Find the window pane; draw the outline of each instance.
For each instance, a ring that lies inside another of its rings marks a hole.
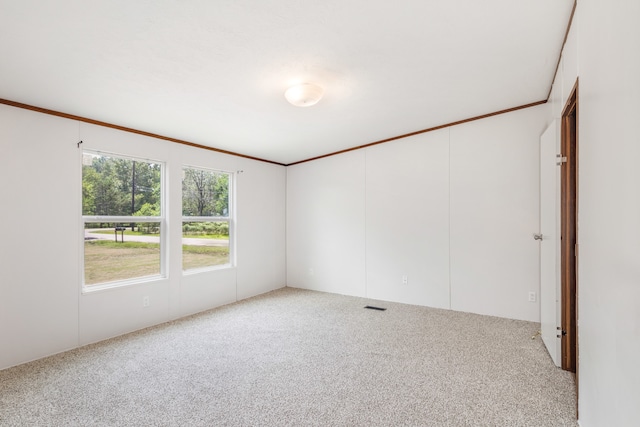
[[[182,211],[184,216],[208,216],[227,217],[229,214],[229,174],[220,172],[190,168],[183,168],[183,179],[182,183],[183,187]]]
[[[230,264],[229,247],[229,223],[225,221],[217,222],[183,222],[183,270]]]
[[[84,262],[85,266],[84,273],[85,285],[88,286],[110,282],[159,275],[161,274],[160,237],[160,223],[128,223],[124,224],[104,223],[85,223]]]
[[[161,165],[139,160],[111,157],[85,152],[83,152],[83,164],[82,185],[83,197],[82,214],[88,216],[104,215],[115,216],[160,216],[161,174]]]

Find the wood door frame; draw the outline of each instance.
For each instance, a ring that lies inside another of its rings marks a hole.
[[[578,331],[577,327],[578,311],[577,301],[578,289],[577,265],[578,261],[578,235],[577,231],[578,203],[578,93],[578,79],[575,84],[562,112],[561,147],[561,156],[566,157],[566,162],[563,163],[561,175],[561,290],[562,297],[561,308],[561,320],[562,338],[561,342],[562,368],[576,373],[576,388],[578,379]]]

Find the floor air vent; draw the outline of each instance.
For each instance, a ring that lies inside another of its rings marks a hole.
[[[368,305],[363,308],[369,309],[381,311],[385,311],[387,309],[385,308]]]

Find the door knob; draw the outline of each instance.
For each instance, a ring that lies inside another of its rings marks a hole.
[[[539,241],[543,240],[543,235],[540,233],[534,233],[533,236],[534,240],[541,240]]]

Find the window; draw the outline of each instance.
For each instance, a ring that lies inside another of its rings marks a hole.
[[[182,228],[183,270],[188,270],[231,265],[230,248],[231,221],[230,202],[230,189],[231,179],[228,173],[189,167],[184,167],[182,185]]]
[[[95,289],[128,283],[132,280],[159,276],[163,276],[163,250],[162,237],[165,223],[162,205],[163,191],[162,184],[163,164],[151,161],[84,151],[82,171],[82,216],[84,232],[84,289]]]

